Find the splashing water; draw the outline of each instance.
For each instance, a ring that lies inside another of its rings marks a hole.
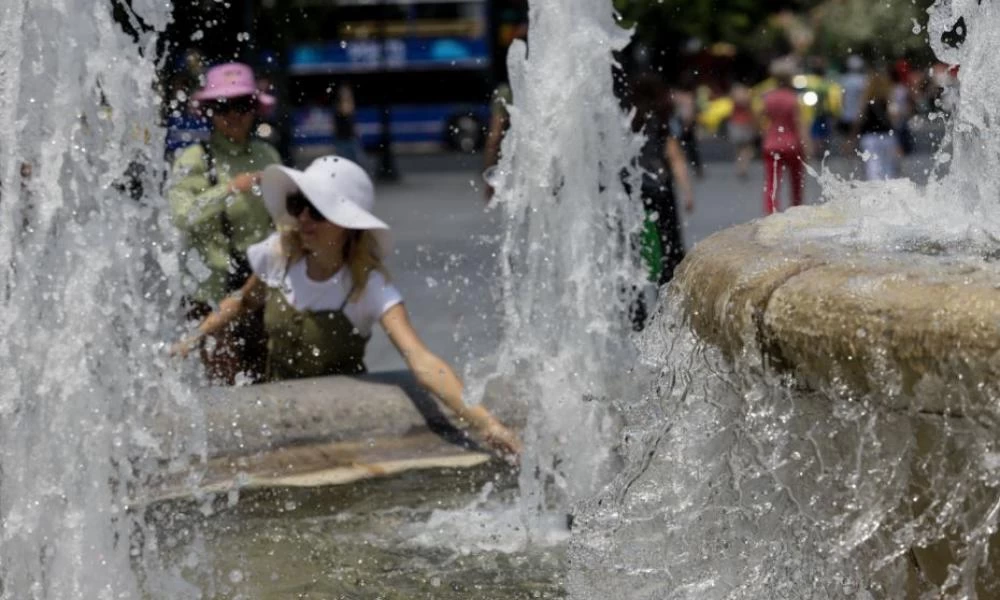
[[[837,383],[816,390],[771,371],[757,343],[746,344],[741,355],[729,358],[694,335],[678,305],[668,298],[639,342],[641,360],[658,374],[643,395],[630,398],[621,447],[625,465],[614,483],[579,507],[571,552],[570,592],[574,598],[753,599],[996,598],[1000,490],[995,404],[974,411],[967,392],[932,375],[922,377],[910,397],[903,393],[903,375],[888,362],[864,367],[883,387],[865,395]],[[983,264],[983,248],[995,250],[1000,233],[997,205],[1000,138],[992,131],[1000,114],[995,101],[1000,72],[1000,4],[990,0],[955,0],[935,3],[929,27],[936,52],[944,60],[961,64],[961,93],[950,136],[954,158],[941,154],[940,164],[951,161],[949,174],[921,189],[906,180],[864,183],[839,180],[828,173],[821,175],[826,203],[771,216],[757,226],[765,241],[794,248],[794,236],[828,240],[831,253],[839,246],[872,249],[874,257],[901,252],[928,240]],[[930,399],[947,407],[943,413],[919,409]],[[960,348],[941,358],[942,363],[962,362]]]
[[[997,217],[996,204],[1000,194],[1000,179],[982,175],[997,173],[1000,168],[1000,140],[992,131],[1000,121],[1000,109],[995,101],[1000,84],[1000,67],[995,59],[1000,51],[1000,7],[994,1],[970,0],[937,0],[930,12],[929,30],[932,47],[941,60],[961,67],[958,75],[961,92],[958,96],[957,111],[952,124],[954,159],[951,163],[951,175],[939,191],[941,201],[947,201],[975,219],[983,219],[995,237],[1000,234],[1000,222]],[[965,40],[948,42],[948,32],[956,30],[965,36]]]
[[[641,219],[641,205],[627,198],[619,174],[639,148],[613,93],[612,52],[626,45],[631,33],[617,26],[608,0],[548,0],[530,3],[530,36],[528,44],[515,42],[508,56],[514,105],[510,107],[511,127],[494,182],[507,226],[500,259],[503,278],[504,337],[499,352],[499,375],[516,380],[517,396],[530,402],[530,422],[524,434],[527,452],[523,459],[520,484],[528,516],[544,510],[568,510],[572,503],[600,488],[613,464],[614,420],[609,408],[622,392],[624,366],[631,363],[626,327],[627,298],[625,292],[639,279],[629,240]]]
[[[774,220],[780,235],[790,234],[800,237],[822,236],[848,246],[877,249],[897,246],[905,248],[928,243],[939,244],[955,252],[981,255],[994,249],[1000,241],[1000,213],[995,209],[1000,194],[1000,180],[990,174],[1000,171],[1000,138],[990,131],[1000,122],[1000,109],[995,100],[999,91],[1000,67],[994,58],[1000,50],[1000,6],[996,2],[975,0],[938,0],[931,9],[927,28],[933,50],[942,61],[961,67],[958,73],[960,94],[953,90],[946,91],[954,106],[949,125],[948,143],[942,145],[936,158],[938,167],[947,167],[947,172],[920,188],[908,181],[867,182],[845,181],[826,171],[819,177],[825,203],[820,210],[791,210]]]
[[[179,415],[196,408],[158,351],[156,341],[169,338],[173,317],[153,290],[176,288],[177,263],[158,241],[170,227],[156,215],[156,181],[164,168],[159,149],[163,146],[154,91],[156,34],[169,23],[169,3],[146,0],[119,6],[131,35],[113,18],[112,3],[89,0],[11,0],[0,9],[0,122],[6,134],[0,144],[0,349],[0,517],[0,597],[10,600],[80,598],[138,598],[140,577],[156,589],[159,576],[142,565],[153,565],[156,541],[144,528],[136,508],[129,503],[153,460],[170,457],[172,451],[147,434],[148,419],[160,411]],[[133,172],[147,197],[136,201],[123,184],[129,163],[146,165],[145,173]]]

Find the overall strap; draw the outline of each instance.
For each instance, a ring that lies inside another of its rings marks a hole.
[[[349,302],[352,295],[356,287],[352,281],[352,285],[349,291],[344,300],[340,306],[337,310],[337,312],[343,312],[346,306]]]

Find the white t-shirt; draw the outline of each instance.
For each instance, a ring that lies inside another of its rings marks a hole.
[[[276,232],[263,241],[248,247],[247,254],[252,270],[269,287],[280,289],[291,306],[300,311],[326,311],[339,309],[352,288],[352,279],[348,268],[342,268],[328,280],[315,282],[306,274],[306,260],[299,260],[286,269],[284,257],[280,253],[280,236]],[[380,272],[371,272],[365,290],[360,299],[347,303],[343,311],[364,338],[370,336],[373,325],[388,309],[403,302],[401,294]]]

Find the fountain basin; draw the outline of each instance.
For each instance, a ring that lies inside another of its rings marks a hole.
[[[780,375],[808,419],[790,419],[781,435],[790,443],[811,438],[818,422],[838,436],[836,408],[824,409],[815,397],[853,400],[886,416],[877,445],[894,464],[905,492],[885,490],[876,503],[887,507],[883,522],[911,521],[914,543],[894,561],[906,565],[906,597],[957,588],[956,573],[962,572],[982,597],[996,597],[1000,542],[992,524],[997,502],[993,444],[997,437],[997,379],[1000,363],[1000,268],[982,258],[847,248],[822,235],[801,236],[781,215],[724,230],[699,243],[681,265],[669,289],[683,318],[700,341],[714,347],[739,368]],[[811,478],[846,472],[860,453],[854,443],[829,453],[830,462]],[[806,496],[814,484],[805,477],[791,487]],[[873,536],[891,547],[894,538],[888,527]],[[815,212],[797,223],[825,217],[823,207],[806,209]],[[964,513],[960,518],[948,512],[955,505],[954,492]],[[878,582],[880,576],[871,573],[867,581]],[[881,580],[886,589],[901,589]]]
[[[339,485],[421,469],[466,468],[486,463],[492,456],[453,421],[444,408],[419,387],[409,372],[391,372],[352,377],[328,377],[240,387],[214,387],[203,390],[206,459],[171,468],[155,483],[153,495],[158,500],[237,489]],[[519,430],[527,416],[514,403],[505,402],[501,386],[489,387],[484,402],[500,419]],[[178,427],[175,416],[157,423],[154,429],[164,436],[176,435]]]
[[[819,239],[808,240],[782,234],[783,222],[769,219],[729,228],[698,243],[679,269],[671,288],[697,335],[732,358],[750,356],[765,368],[792,374],[797,383],[813,387],[836,385],[855,395],[876,393],[891,407],[952,414],[994,410],[1000,359],[1000,269],[990,262],[906,253],[877,253],[861,249],[846,249]]]

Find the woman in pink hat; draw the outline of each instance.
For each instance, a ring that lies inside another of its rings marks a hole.
[[[518,454],[521,442],[483,406],[469,407],[462,401],[463,385],[451,367],[427,348],[413,328],[399,292],[390,282],[382,260],[392,247],[388,225],[373,215],[374,186],[363,168],[345,158],[330,156],[315,160],[304,172],[276,165],[264,170],[261,185],[265,204],[280,231],[247,249],[253,274],[239,292],[226,298],[200,325],[196,334],[174,346],[174,354],[186,355],[206,336],[214,335],[242,316],[263,307],[268,338],[267,379],[275,380],[336,375],[357,375],[365,372],[364,352],[375,323],[381,325],[419,382],[464,421],[476,428],[486,441],[505,453]]]
[[[189,318],[202,320],[228,294],[241,288],[251,273],[245,254],[249,247],[265,238],[272,230],[270,218],[259,192],[260,172],[269,165],[280,163],[280,156],[272,146],[251,136],[259,110],[274,106],[275,98],[259,90],[252,70],[245,64],[230,63],[213,67],[207,72],[204,87],[193,96],[211,122],[211,135],[207,141],[189,146],[176,158],[169,198],[173,221],[186,239],[185,261],[197,281],[195,290],[186,300]],[[263,374],[263,358],[266,353],[260,315],[250,314],[213,334],[213,343],[206,345],[202,353],[208,375],[214,382],[232,384],[240,372],[256,380]]]

